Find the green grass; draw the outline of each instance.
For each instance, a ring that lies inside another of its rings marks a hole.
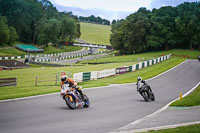
[[[163,54],[164,54],[163,52],[150,52],[146,53],[143,53],[131,55],[127,55],[115,56],[112,54],[110,56],[106,57],[99,58],[92,60],[79,62],[82,63],[112,63],[127,62],[139,62],[144,60],[155,59],[153,58],[158,57],[162,55]],[[165,54],[169,54],[171,52],[164,52],[166,53]]]
[[[136,64],[138,62],[123,62],[123,58],[134,58],[134,56],[122,56],[121,62],[117,63],[104,64],[96,65],[72,66],[68,67],[45,67],[37,65],[33,65],[34,68],[19,69],[10,71],[1,71],[0,73],[0,77],[6,78],[11,77],[17,77],[17,87],[1,87],[0,90],[0,100],[21,97],[25,97],[34,95],[45,94],[54,92],[58,92],[60,89],[59,85],[55,86],[55,81],[43,82],[42,82],[38,84],[40,85],[36,86],[35,85],[36,76],[39,76],[39,79],[51,80],[55,80],[57,74],[60,75],[60,72],[65,71],[63,72],[68,72],[75,73],[80,72],[97,71],[107,69],[115,68],[117,67],[128,66]],[[158,64],[132,72],[107,78],[101,79],[95,81],[91,81],[80,83],[79,84],[79,85],[84,87],[85,88],[90,87],[103,86],[111,84],[128,83],[135,82],[137,78],[137,76],[141,76],[145,79],[150,78],[171,68],[175,66],[185,60],[186,59],[175,56],[174,58],[172,55],[172,58],[168,60]],[[142,57],[146,58],[147,57],[155,57],[159,56],[163,54],[174,52],[174,54],[176,50],[172,50],[173,51],[168,51],[158,52],[152,53],[152,52],[134,55],[140,57]],[[177,50],[178,51],[177,53],[181,54],[181,50]],[[188,54],[193,55],[193,52],[188,52]]]
[[[176,49],[172,49],[174,50],[169,50],[170,53],[177,56],[184,57],[184,55],[188,56],[192,59],[197,59],[197,55],[198,57],[200,55],[200,51],[194,50],[186,50]]]
[[[17,77],[17,87],[1,87],[0,90],[0,100],[13,98],[29,96],[47,93],[57,92],[60,90],[59,85],[55,86],[55,81],[50,81],[51,80],[55,80],[57,73],[60,77],[60,73],[64,71],[65,72],[69,72],[73,73],[91,71],[106,69],[109,69],[115,67],[120,67],[126,65],[130,65],[134,63],[116,63],[114,64],[105,64],[96,66],[96,65],[77,66],[67,67],[39,67],[32,68],[20,69],[9,71],[1,71],[0,73],[0,77],[6,78],[13,77]],[[38,76],[40,81],[41,80],[48,80],[48,82],[42,82],[37,86],[35,86],[36,76]]]
[[[50,46],[44,49],[44,53],[39,53],[42,54],[46,54],[57,53],[68,52],[80,50],[82,49],[81,47],[73,46],[65,46],[62,48],[56,48],[52,46]],[[0,57],[4,57],[17,56],[27,55],[29,53],[23,52],[13,47],[9,47],[7,48],[1,48],[0,51]]]
[[[192,93],[187,96],[172,103],[170,106],[199,106],[200,104],[200,84]]]
[[[110,42],[109,39],[110,41],[111,27],[109,26],[97,24],[87,23],[80,22],[81,30],[81,36],[80,38],[90,43],[97,44],[111,45],[110,44]]]
[[[59,53],[68,52],[80,50],[82,49],[82,47],[74,46],[65,46],[62,48],[57,48],[52,46],[48,46],[48,47],[44,49],[44,54]]]
[[[172,55],[175,54],[177,55],[175,56],[182,58],[184,58],[184,56],[177,56],[178,55],[187,55],[194,59],[196,59],[198,54],[199,55],[200,55],[200,51],[183,50],[175,49],[173,50],[164,51],[154,52],[149,52],[137,54],[132,55],[128,55],[116,56],[111,55],[108,57],[104,57],[88,61],[83,61],[79,63],[109,63],[126,62],[139,62],[139,61],[152,59],[156,57],[158,57],[162,55],[166,55],[171,53]]]
[[[161,130],[155,131],[150,131],[147,133],[199,133],[200,129],[200,124],[196,124],[194,125],[186,126],[174,128]]]
[[[111,64],[91,65],[80,66],[64,67],[52,67],[32,68],[20,69],[9,71],[4,71],[0,72],[0,77],[8,78],[9,77],[17,77],[17,87],[1,87],[0,90],[0,100],[9,99],[13,98],[24,97],[42,94],[52,93],[54,92],[58,92],[60,89],[59,85],[55,86],[55,81],[50,81],[51,80],[55,80],[57,73],[59,76],[62,71],[67,72],[75,73],[79,72],[96,71],[118,67],[119,67],[131,65],[135,64],[130,62],[128,63],[115,63]],[[101,79],[96,81],[91,81],[80,83],[79,85],[83,86],[84,88],[89,87],[101,86],[108,85],[111,83],[128,83],[136,81],[136,77],[139,75],[146,79],[154,76],[178,64],[184,60],[185,59],[173,58],[171,59],[166,61],[137,71],[133,72],[108,78]],[[42,82],[37,86],[35,86],[35,83],[36,77],[38,74],[39,80],[48,80],[48,82]]]
[[[177,57],[172,57],[172,58],[168,60],[155,65],[149,66],[149,67],[138,70],[137,71],[128,73],[115,76],[107,78],[100,79],[96,81],[89,81],[80,83],[81,86],[86,87],[84,88],[91,87],[106,86],[110,84],[116,84],[129,83],[136,82],[138,76],[140,76],[144,78],[142,79],[147,79],[155,76],[177,65],[184,61],[186,59],[175,58]]]
[[[27,54],[27,53],[21,51],[15,48],[9,47],[7,48],[1,48],[0,51],[0,57],[4,57],[17,56],[21,56]]]

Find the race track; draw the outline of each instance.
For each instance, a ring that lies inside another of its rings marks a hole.
[[[136,90],[136,84],[119,85],[115,85],[107,87],[101,87],[90,89],[82,90],[87,94],[90,99],[91,103],[91,107],[84,109],[80,109],[72,110],[68,109],[61,97],[57,94],[50,95],[22,100],[3,102],[0,103],[0,132],[3,133],[103,133],[113,131],[134,121],[142,118],[156,111],[161,108],[167,104],[171,101],[179,97],[180,92],[184,94],[200,82],[200,63],[196,60],[189,60],[172,70],[147,82],[152,88],[155,94],[156,98],[156,102],[145,102]]]

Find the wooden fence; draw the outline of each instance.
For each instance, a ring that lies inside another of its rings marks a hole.
[[[58,76],[56,74],[55,76],[53,75],[51,76],[45,76],[47,77],[41,76],[36,76],[35,85],[36,86],[40,85],[38,84],[42,82],[47,82],[52,83],[52,81],[56,83],[54,84],[57,85],[59,80]]]
[[[16,86],[17,84],[17,78],[0,78],[0,87],[9,86]]]

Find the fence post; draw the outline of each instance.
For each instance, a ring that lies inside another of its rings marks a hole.
[[[56,81],[55,85],[57,85],[58,77],[56,73]]]
[[[38,76],[36,76],[35,86],[37,86],[38,78]]]

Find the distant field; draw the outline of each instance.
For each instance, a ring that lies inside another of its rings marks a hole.
[[[110,45],[110,41],[108,40],[110,40],[111,28],[110,26],[102,25],[98,24],[86,23],[80,22],[81,28],[81,36],[80,38],[90,43],[99,44]]]

